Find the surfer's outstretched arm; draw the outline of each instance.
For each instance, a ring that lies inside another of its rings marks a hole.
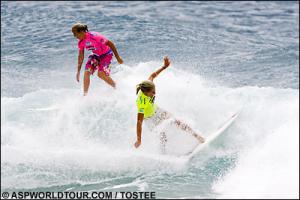
[[[141,139],[142,129],[142,125],[144,117],[144,114],[142,113],[138,113],[137,118],[137,140],[134,145],[137,149],[141,144]]]
[[[149,76],[148,80],[153,81],[154,79],[155,78],[164,70],[170,65],[170,62],[168,57],[166,57],[168,56],[164,57],[164,65],[160,68],[154,72]]]
[[[110,47],[114,54],[119,64],[122,64],[123,62],[122,58],[120,57],[117,49],[115,45],[112,41],[108,40],[107,39],[106,45]]]
[[[205,141],[205,139],[198,134],[189,126],[185,123],[177,119],[176,118],[174,122],[176,126],[185,131],[192,134],[200,143],[204,143]]]

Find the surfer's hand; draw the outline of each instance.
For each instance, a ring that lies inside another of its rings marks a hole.
[[[80,74],[80,72],[77,72],[76,77],[77,82],[79,82]]]
[[[123,64],[123,62],[122,58],[118,57],[117,56],[117,60],[119,64]]]
[[[168,57],[166,57],[168,56],[164,57],[164,67],[162,68],[166,68],[170,65],[170,61]]]
[[[138,148],[141,144],[141,141],[136,141],[134,145],[136,147],[134,148]]]

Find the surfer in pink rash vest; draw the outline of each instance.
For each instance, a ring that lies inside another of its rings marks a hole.
[[[83,85],[84,91],[84,96],[87,95],[90,83],[90,76],[97,70],[97,74],[99,78],[103,80],[107,83],[114,88],[116,87],[116,83],[110,76],[110,72],[111,62],[114,54],[119,64],[122,64],[123,62],[122,58],[119,55],[117,49],[112,41],[109,40],[104,36],[97,32],[89,31],[87,25],[80,23],[75,23],[72,28],[73,35],[79,40],[78,43],[79,54],[78,57],[78,65],[77,70],[76,79],[79,83],[80,72],[81,68],[84,58],[84,48],[93,53],[88,57],[88,60],[85,66],[84,79]]]

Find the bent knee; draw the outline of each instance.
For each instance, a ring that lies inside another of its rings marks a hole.
[[[98,77],[102,79],[106,79],[110,76],[106,75],[107,74],[103,71],[98,71]]]
[[[99,78],[103,78],[107,76],[106,75],[103,71],[98,71],[97,75],[98,75]]]

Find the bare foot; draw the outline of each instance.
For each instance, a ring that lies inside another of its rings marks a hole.
[[[196,138],[200,143],[204,143],[205,141],[205,139],[197,134],[194,133],[193,136],[196,137]]]

